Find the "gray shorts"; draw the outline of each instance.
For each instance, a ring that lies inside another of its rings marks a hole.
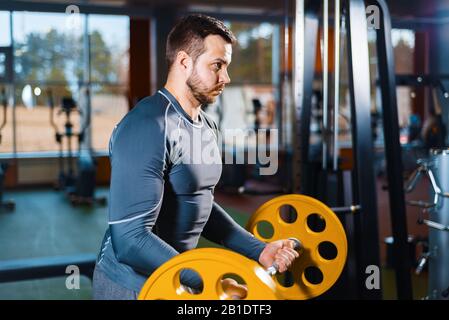
[[[138,293],[123,287],[117,284],[111,280],[101,271],[95,266],[93,277],[93,300],[137,300]]]

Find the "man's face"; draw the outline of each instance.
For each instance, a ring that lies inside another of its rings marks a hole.
[[[230,83],[230,79],[227,72],[227,68],[231,62],[232,50],[232,45],[228,43],[219,35],[210,35],[205,38],[204,43],[205,49],[204,53],[199,56],[193,66],[192,72],[186,82],[196,100],[201,104],[209,104],[215,102],[217,96],[221,94],[226,84]]]

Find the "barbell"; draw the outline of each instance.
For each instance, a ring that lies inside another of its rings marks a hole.
[[[182,300],[203,300],[230,299],[221,286],[221,280],[228,275],[234,275],[241,279],[246,284],[248,291],[245,299],[252,300],[270,300],[285,299],[298,300],[309,299],[320,295],[330,289],[340,276],[345,264],[347,253],[347,242],[345,232],[338,218],[326,205],[317,200],[307,196],[294,194],[277,197],[263,204],[251,217],[247,225],[247,230],[253,233],[255,237],[265,242],[269,242],[281,239],[294,238],[299,239],[302,245],[300,257],[296,259],[289,270],[293,281],[287,285],[281,280],[284,275],[278,275],[272,276],[256,262],[230,250],[217,248],[204,248],[189,250],[174,257],[157,269],[146,281],[138,297],[139,300],[159,299]],[[180,273],[186,269],[194,270],[203,279],[203,287],[201,292],[193,293],[185,288],[180,281]],[[296,218],[286,221],[281,215],[281,209],[285,206],[289,206],[296,211]],[[274,233],[269,236],[263,235],[259,230],[259,223],[266,223],[271,224]]]

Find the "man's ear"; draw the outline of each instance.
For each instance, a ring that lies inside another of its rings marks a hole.
[[[191,69],[192,65],[192,60],[190,56],[184,51],[179,51],[177,54],[177,61],[182,69],[182,70],[187,71]]]

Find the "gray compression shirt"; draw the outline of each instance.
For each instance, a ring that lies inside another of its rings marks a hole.
[[[220,152],[217,143],[218,130],[216,124],[201,110],[197,123],[193,121],[167,89],[161,89],[154,95],[141,100],[119,123],[115,128],[110,139],[109,150],[111,166],[111,177],[109,203],[109,227],[106,231],[97,262],[97,267],[116,283],[138,293],[148,277],[162,264],[181,252],[195,248],[201,235],[211,241],[224,246],[257,261],[265,245],[239,225],[214,201],[214,188],[220,178],[222,165]],[[191,270],[181,273],[181,283],[196,289],[201,286],[201,280]]]

